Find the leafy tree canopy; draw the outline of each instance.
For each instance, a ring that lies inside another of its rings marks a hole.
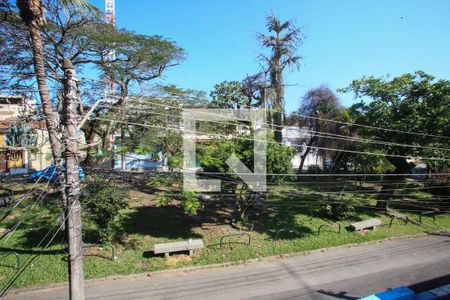
[[[353,92],[356,98],[361,99],[360,103],[354,105],[350,108],[357,116],[356,123],[397,130],[393,131],[365,128],[360,130],[364,137],[377,139],[385,141],[415,145],[419,147],[405,147],[378,145],[371,145],[372,150],[380,150],[386,153],[415,156],[448,158],[449,151],[444,149],[449,146],[450,126],[450,80],[437,80],[432,76],[420,70],[412,74],[406,74],[390,79],[386,77],[377,78],[373,77],[364,77],[358,80],[354,80],[349,86],[339,91],[346,92]],[[399,169],[409,171],[404,159],[390,158],[389,161]],[[448,166],[448,162],[442,161],[427,161],[427,163],[435,167],[444,168]],[[438,135],[443,137],[429,136]]]
[[[243,93],[243,89],[242,84],[238,81],[224,81],[214,86],[214,90],[210,94],[212,99],[210,105],[211,107],[224,108],[237,109],[244,108],[248,108],[251,104],[252,98]]]

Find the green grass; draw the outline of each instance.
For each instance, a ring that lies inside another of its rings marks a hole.
[[[103,277],[111,275],[140,273],[177,267],[203,265],[226,262],[231,262],[280,254],[304,252],[311,250],[347,244],[364,242],[399,236],[450,229],[450,215],[438,215],[435,225],[430,218],[424,218],[424,226],[409,224],[405,226],[401,221],[394,221],[392,228],[388,227],[390,219],[374,211],[362,208],[358,210],[357,220],[376,217],[381,219],[384,225],[373,231],[361,233],[348,232],[345,228],[351,221],[342,221],[342,231],[339,235],[331,230],[323,231],[319,237],[316,232],[320,225],[331,221],[310,215],[310,203],[318,199],[310,195],[304,195],[304,191],[313,191],[309,188],[290,184],[273,187],[268,200],[272,205],[267,207],[268,213],[252,219],[255,226],[251,234],[251,247],[237,243],[218,248],[220,236],[238,231],[219,219],[211,219],[220,215],[213,209],[196,217],[187,216],[178,205],[156,208],[151,203],[152,193],[141,193],[130,196],[132,206],[123,212],[125,216],[123,223],[124,239],[122,243],[116,244],[118,259],[111,262],[109,248],[88,253],[85,257],[85,277],[89,279]],[[41,252],[41,248],[34,248],[51,226],[55,224],[58,212],[57,199],[49,198],[35,210],[7,242],[0,241],[0,251],[15,251],[20,253],[22,262],[36,254]],[[63,238],[62,234],[56,238],[54,243],[41,254],[16,282],[15,287],[27,287],[67,281],[67,275]],[[191,260],[180,260],[176,263],[170,263],[163,257],[152,255],[153,244],[186,239],[202,238],[207,247]],[[2,286],[16,273],[14,256],[4,258],[0,257],[0,282]],[[4,223],[1,227],[9,227],[22,216],[31,202],[26,204]],[[279,241],[274,241],[275,233],[279,228],[297,227],[300,232],[284,233]],[[85,224],[85,239],[89,239],[91,224]],[[413,219],[418,221],[418,214],[403,212]],[[232,238],[233,242],[244,242],[244,238]],[[373,200],[363,204],[375,204]]]

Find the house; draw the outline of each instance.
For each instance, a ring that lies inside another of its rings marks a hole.
[[[0,173],[16,174],[21,173],[25,173],[34,170],[40,170],[49,166],[51,162],[51,150],[48,141],[48,135],[44,121],[39,120],[35,117],[36,111],[36,104],[35,100],[15,95],[4,95],[0,94]]]
[[[305,153],[308,140],[311,138],[311,134],[308,128],[304,127],[300,128],[296,126],[284,126],[282,130],[282,143],[287,146],[292,146],[296,148],[298,152],[295,156],[292,161],[292,165],[294,169],[298,169],[300,165],[302,155]],[[324,162],[321,156],[317,155],[317,151],[312,148],[306,157],[303,167],[302,171],[307,171],[323,169]]]

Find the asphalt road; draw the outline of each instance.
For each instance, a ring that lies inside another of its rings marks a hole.
[[[308,255],[284,258],[272,258],[240,265],[221,268],[190,271],[160,273],[150,276],[139,276],[101,281],[88,281],[86,285],[87,299],[245,299],[355,299],[391,288],[403,285],[423,286],[423,282],[440,277],[439,285],[450,284],[450,235],[430,235],[425,237],[392,240],[356,246],[331,249],[323,252],[318,251]],[[8,295],[7,299],[31,299],[35,300],[48,299],[67,299],[67,287],[60,287]]]

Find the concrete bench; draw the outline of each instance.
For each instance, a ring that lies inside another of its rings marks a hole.
[[[355,231],[359,231],[365,229],[370,229],[375,230],[376,228],[376,226],[378,226],[382,224],[381,220],[373,218],[374,219],[370,219],[359,222],[354,223],[350,224],[350,229],[351,229]]]
[[[155,254],[159,254],[164,253],[167,258],[171,252],[188,251],[189,251],[189,255],[192,256],[193,255],[193,251],[197,249],[202,249],[204,246],[203,242],[200,238],[195,240],[184,241],[176,242],[159,244],[155,244],[154,247],[154,252]]]

